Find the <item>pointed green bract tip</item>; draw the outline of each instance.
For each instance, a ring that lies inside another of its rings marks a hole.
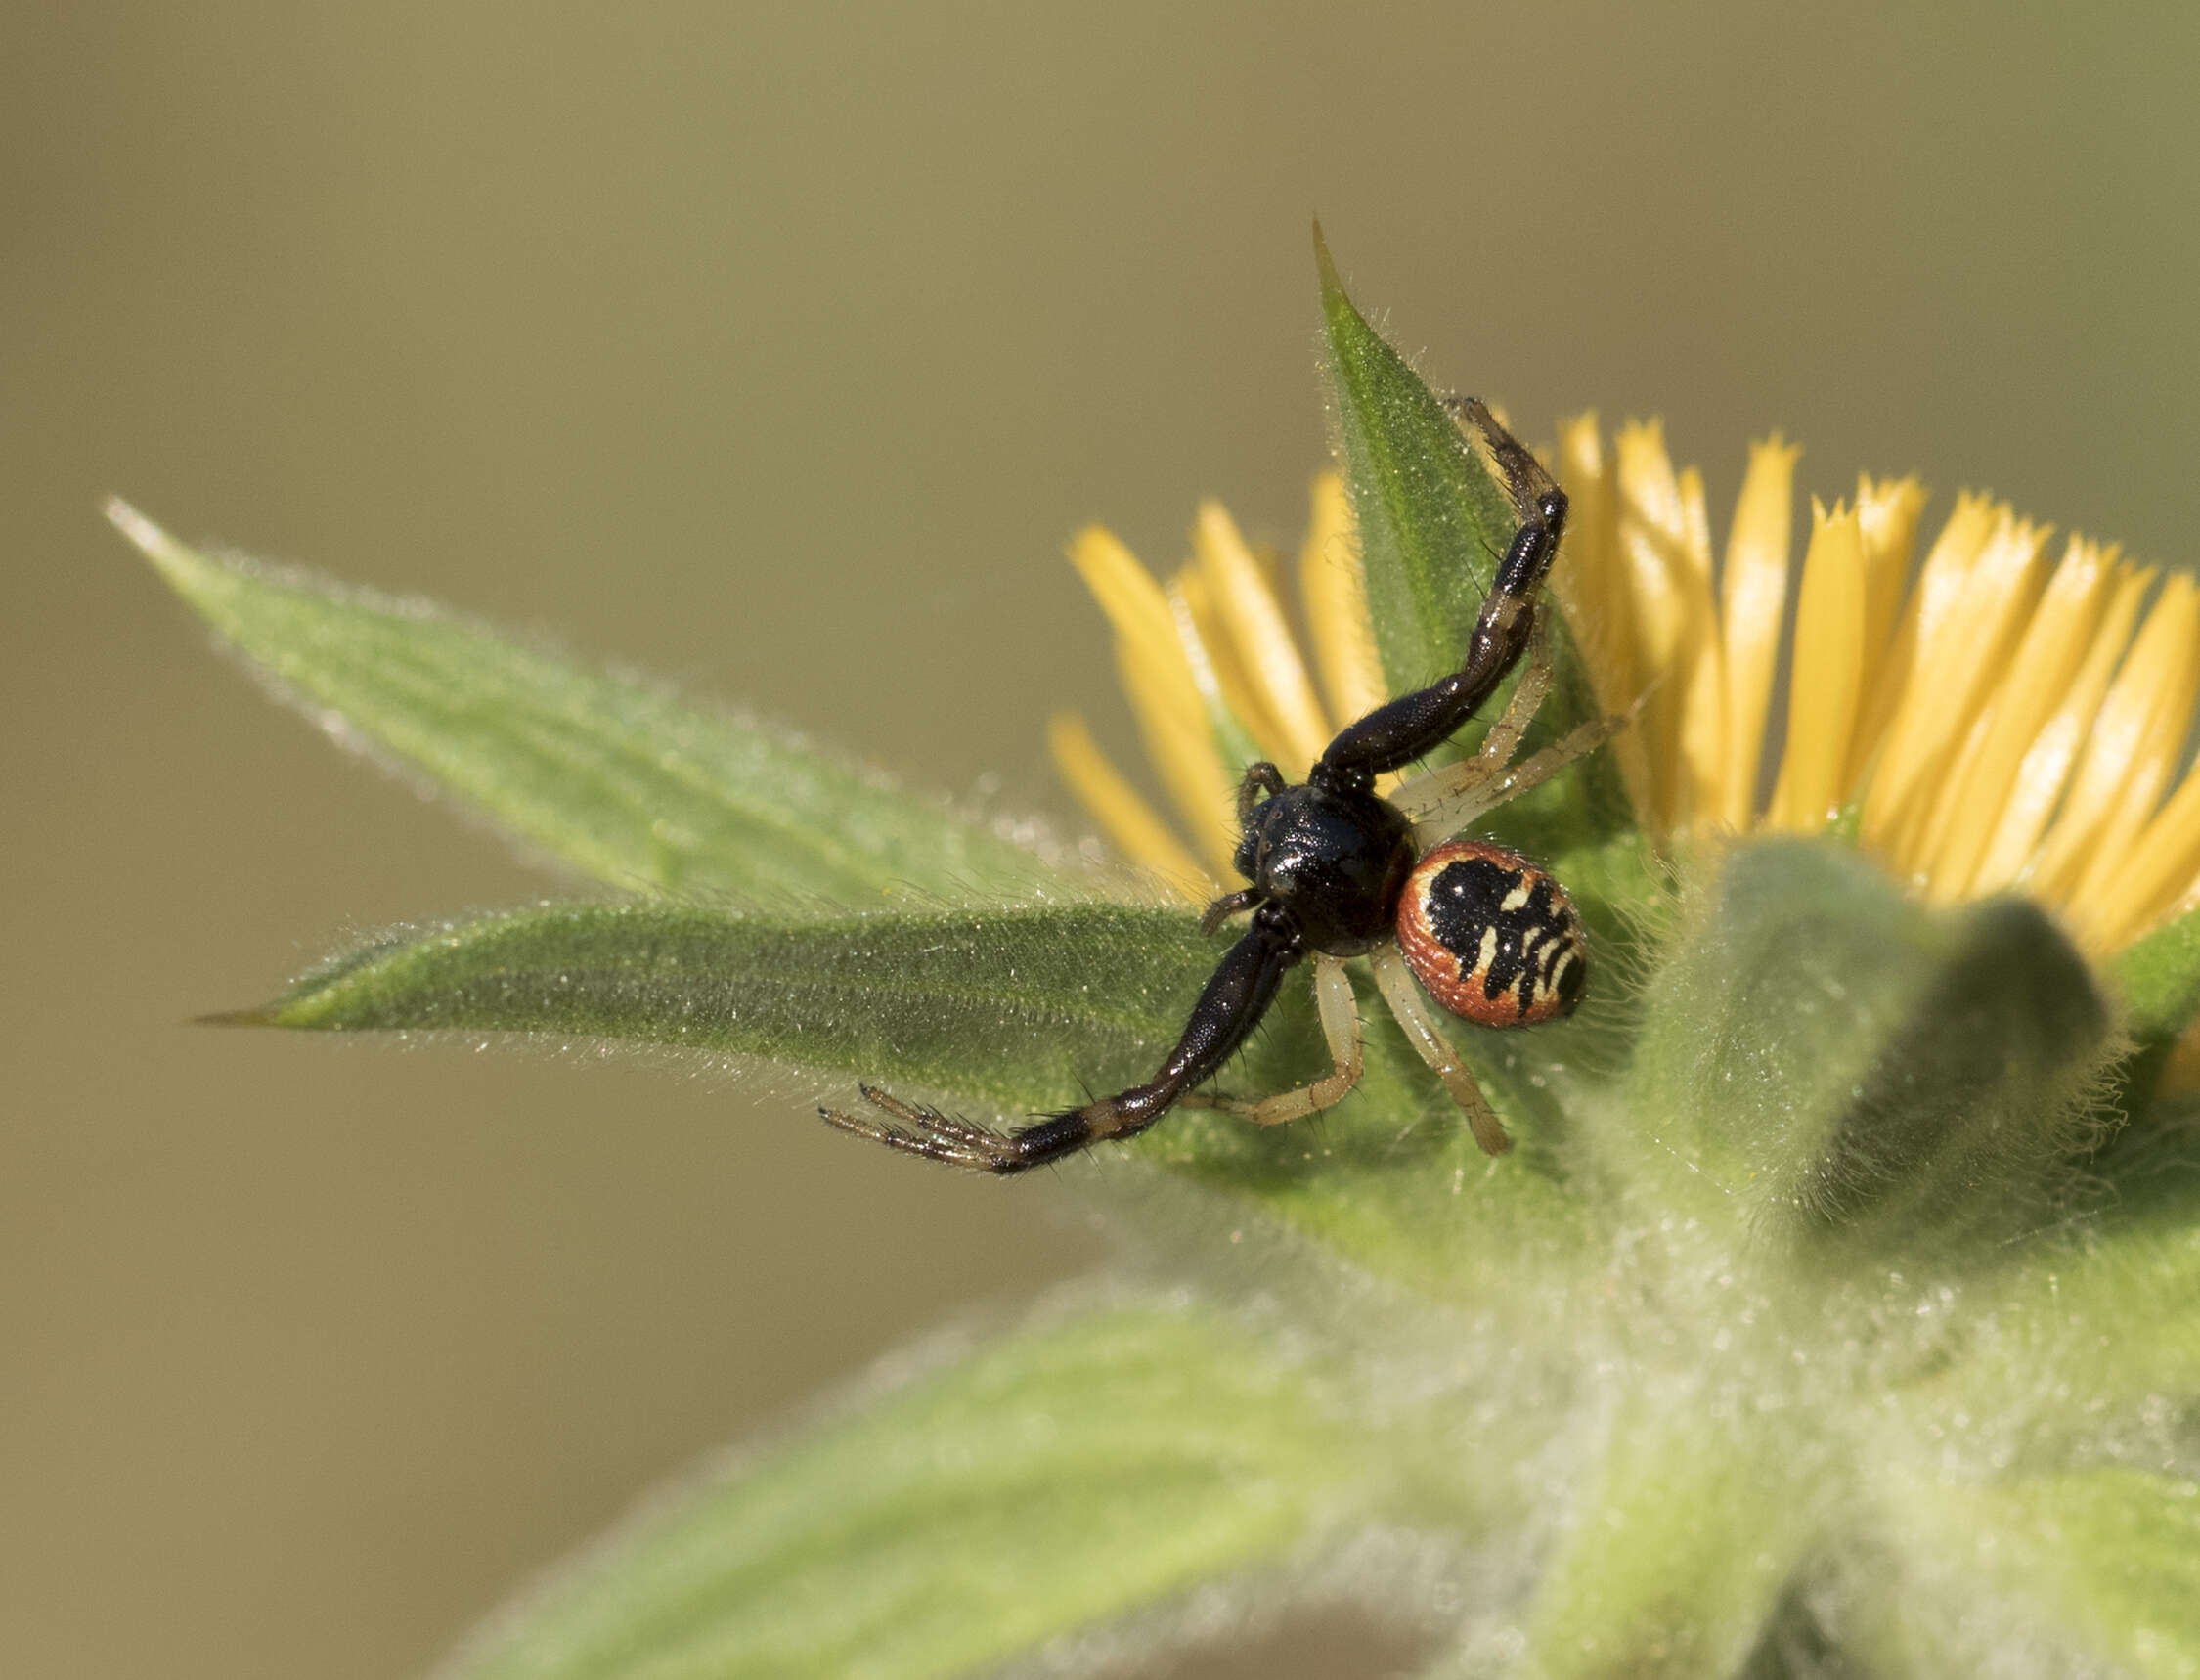
[[[1370,615],[1386,679],[1396,694],[1419,687],[1457,668],[1474,634],[1496,557],[1504,554],[1519,522],[1513,496],[1467,438],[1444,399],[1429,386],[1407,358],[1367,321],[1346,293],[1317,221],[1314,230],[1334,434],[1353,508]],[[1588,763],[1549,799],[1571,805],[1555,829],[1537,834],[1538,845],[1595,843],[1613,834],[1612,817],[1631,822],[1615,774]],[[1544,617],[1555,674],[1553,698],[1538,718],[1530,751],[1596,714],[1595,695],[1563,622],[1555,610]],[[1500,813],[1499,828],[1528,814]]]
[[[995,824],[972,820],[941,801],[902,792],[875,773],[757,721],[682,703],[659,684],[587,666],[418,600],[397,599],[229,553],[195,551],[119,498],[105,512],[227,647],[269,676],[317,724],[458,795],[532,847],[618,889],[727,895],[766,903],[785,895],[858,905],[907,888],[947,903],[979,893],[1036,901],[1064,882],[1055,862]]]
[[[1312,236],[1320,297],[1333,358],[1371,353],[1379,358],[1395,357],[1395,351],[1380,338],[1353,302],[1343,283],[1318,219],[1313,222]]]
[[[1321,286],[1325,296],[1334,293],[1342,294],[1342,287],[1318,216],[1312,220],[1311,233],[1314,253]]]
[[[108,499],[103,510],[108,520],[149,559],[176,589],[183,590],[188,579],[202,568],[204,562],[187,547],[118,495]]]

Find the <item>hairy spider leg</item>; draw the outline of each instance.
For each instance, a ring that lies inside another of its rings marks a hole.
[[[1203,911],[1199,923],[1199,929],[1203,936],[1211,936],[1232,916],[1243,910],[1252,909],[1262,902],[1262,894],[1256,889],[1249,888],[1221,896],[1210,902]]]
[[[1531,662],[1525,666],[1503,714],[1490,728],[1476,752],[1471,758],[1402,781],[1386,796],[1410,817],[1420,818],[1423,806],[1494,779],[1507,769],[1549,691],[1553,678],[1546,638],[1539,629],[1534,638]]]
[[[1379,989],[1420,1056],[1437,1075],[1453,1098],[1465,1112],[1475,1141],[1485,1154],[1497,1157],[1513,1147],[1509,1136],[1433,1016],[1403,954],[1395,944],[1386,944],[1367,953]]]
[[[1524,653],[1535,631],[1538,594],[1559,548],[1569,504],[1528,454],[1488,418],[1486,409],[1469,399],[1466,413],[1483,430],[1516,491],[1529,483],[1537,490],[1502,560],[1477,619],[1462,668],[1430,686],[1384,704],[1338,733],[1309,774],[1309,781],[1334,787],[1367,787],[1375,777],[1425,757],[1458,730],[1485,703]]]
[[[1203,1093],[1189,1093],[1180,1100],[1186,1106],[1217,1109],[1264,1126],[1286,1123],[1336,1105],[1357,1085],[1363,1074],[1363,1039],[1356,1001],[1344,959],[1318,952],[1314,959],[1314,988],[1320,1019],[1335,1072],[1307,1085],[1254,1102]]]
[[[1288,790],[1288,782],[1274,764],[1267,761],[1256,761],[1248,766],[1242,777],[1236,800],[1238,820],[1241,831],[1249,824],[1255,809],[1263,797],[1273,798]],[[1263,894],[1255,887],[1223,895],[1210,902],[1202,913],[1199,924],[1202,935],[1212,935],[1232,916],[1243,910],[1254,908],[1262,902]]]
[[[1241,829],[1247,824],[1263,797],[1271,798],[1286,792],[1289,784],[1276,765],[1268,761],[1256,761],[1248,765],[1242,776],[1236,799],[1236,813]]]
[[[1212,1077],[1239,1048],[1270,1005],[1284,973],[1304,956],[1304,943],[1290,917],[1270,904],[1255,912],[1251,928],[1226,952],[1204,988],[1179,1041],[1152,1081],[1011,1131],[996,1130],[862,1086],[864,1099],[888,1117],[884,1121],[823,1108],[818,1112],[832,1126],[897,1150],[1005,1174],[1055,1162],[1104,1138],[1129,1138],[1154,1124],[1192,1087]]]
[[[1480,399],[1448,392],[1437,399],[1457,423],[1471,427],[1490,455],[1519,519],[1525,520],[1536,516],[1542,496],[1557,487],[1542,464],[1504,427]]]
[[[1626,726],[1626,716],[1606,716],[1579,726],[1560,741],[1518,764],[1482,774],[1473,760],[1422,778],[1430,785],[1416,789],[1416,798],[1393,796],[1393,801],[1415,820],[1416,844],[1423,849],[1453,835],[1484,814],[1539,786],[1568,765],[1591,752]]]
[[[1499,769],[1510,764],[1552,688],[1554,670],[1547,632],[1539,621],[1533,636],[1529,657],[1502,715],[1491,725],[1474,758]]]

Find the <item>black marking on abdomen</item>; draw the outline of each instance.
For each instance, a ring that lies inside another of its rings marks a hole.
[[[1531,886],[1528,872],[1503,866],[1485,858],[1463,858],[1446,864],[1428,885],[1427,922],[1439,943],[1458,957],[1463,977],[1481,968],[1485,935],[1494,934],[1495,943],[1482,977],[1482,995],[1492,1002],[1514,992],[1518,1013],[1524,1016],[1549,988],[1555,967],[1575,951],[1574,923],[1570,908],[1554,909],[1552,878],[1535,870]],[[1567,976],[1578,993],[1582,971],[1577,954]]]

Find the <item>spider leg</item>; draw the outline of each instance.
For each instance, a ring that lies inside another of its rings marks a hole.
[[[1387,796],[1411,817],[1422,807],[1495,778],[1508,766],[1548,693],[1554,677],[1546,640],[1539,628],[1534,638],[1532,660],[1524,669],[1504,713],[1490,728],[1474,757],[1403,781]]]
[[[1477,1085],[1437,1024],[1397,946],[1386,943],[1368,953],[1376,984],[1419,1054],[1438,1076],[1456,1102],[1463,1108],[1476,1142],[1486,1155],[1502,1155],[1512,1147],[1511,1140]]]
[[[1321,1022],[1336,1071],[1308,1085],[1253,1103],[1210,1094],[1189,1094],[1180,1099],[1185,1105],[1222,1110],[1263,1127],[1292,1121],[1336,1105],[1357,1084],[1363,1073],[1362,1035],[1355,999],[1344,960],[1325,953],[1315,955],[1314,987]]]
[[[1237,817],[1241,829],[1247,824],[1263,796],[1271,798],[1286,791],[1288,784],[1277,766],[1269,761],[1255,761],[1246,767],[1237,795]]]
[[[1435,841],[1447,838],[1487,812],[1537,787],[1577,759],[1589,754],[1627,725],[1628,718],[1609,715],[1579,726],[1556,744],[1487,778],[1462,778],[1448,790],[1436,788],[1417,807],[1397,801],[1415,820],[1417,843],[1425,849]]]
[[[1474,757],[1499,770],[1510,764],[1550,690],[1555,676],[1548,637],[1539,620],[1532,638],[1529,659],[1503,713],[1486,733]]]
[[[1374,777],[1421,759],[1461,728],[1487,700],[1524,653],[1534,631],[1539,592],[1559,548],[1568,507],[1567,499],[1521,446],[1477,403],[1468,398],[1460,412],[1481,432],[1522,516],[1483,603],[1462,668],[1430,686],[1386,703],[1344,729],[1330,743],[1308,777],[1313,783],[1335,787],[1367,787]]]
[[[1529,517],[1542,494],[1556,487],[1542,464],[1499,423],[1486,405],[1478,399],[1448,392],[1437,399],[1457,423],[1472,427],[1489,451],[1520,516]]]
[[[1226,952],[1206,985],[1177,1044],[1153,1080],[1084,1105],[1044,1116],[1017,1130],[999,1130],[896,1098],[867,1085],[861,1094],[885,1119],[827,1109],[819,1112],[829,1125],[896,1150],[999,1173],[1011,1173],[1058,1161],[1103,1138],[1129,1138],[1154,1124],[1192,1087],[1208,1080],[1235,1053],[1269,1007],[1284,973],[1302,958],[1305,949],[1296,925],[1280,906],[1268,904],[1255,912],[1252,927]]]
[[[881,1112],[882,1119],[820,1107],[819,1114],[830,1126],[896,1150],[946,1163],[995,1171],[1013,1171],[994,1163],[1013,1151],[1013,1136],[895,1096],[866,1083],[858,1087],[864,1102]]]
[[[1209,904],[1203,911],[1198,925],[1203,935],[1212,935],[1232,916],[1243,910],[1254,907],[1262,901],[1262,896],[1257,889],[1249,888],[1219,897]]]

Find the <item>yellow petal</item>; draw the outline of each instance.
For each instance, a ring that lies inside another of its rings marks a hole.
[[[1896,628],[1910,572],[1917,524],[1925,499],[1925,489],[1914,475],[1900,480],[1875,480],[1860,474],[1857,504],[1865,575],[1865,609],[1862,674],[1863,713],[1852,738],[1847,777],[1850,790],[1860,782],[1903,690],[1902,676],[1888,677],[1896,661]]]
[[[2044,585],[2042,557],[2049,530],[2001,508],[1988,539],[1945,602],[1923,603],[1913,677],[1865,803],[1862,829],[1865,840],[1914,879],[1922,871],[1921,842],[1930,818],[1931,802],[1960,752],[1991,684],[2002,674]]]
[[[1946,779],[1937,794],[1924,845],[1929,898],[1951,903],[1969,894],[1975,872],[2016,784],[2022,760],[2085,661],[2113,579],[2114,554],[2074,536],[2006,669],[2001,675],[1973,731],[1977,742],[1960,773]]]
[[[1090,526],[1072,543],[1071,558],[1117,631],[1116,651],[1120,678],[1138,721],[1146,752],[1217,876],[1230,868],[1235,850],[1234,778],[1215,745],[1207,708],[1177,632],[1173,611],[1163,589],[1121,542],[1102,527]]]
[[[1786,744],[1768,819],[1770,826],[1808,833],[1821,829],[1838,814],[1847,788],[1845,770],[1861,698],[1869,584],[1859,513],[1840,503],[1830,513],[1814,499],[1812,531],[1799,593]]]
[[[1551,576],[1569,629],[1586,665],[1598,704],[1606,714],[1624,714],[1640,700],[1647,678],[1635,660],[1630,623],[1631,591],[1624,576],[1619,542],[1619,500],[1612,462],[1604,442],[1594,412],[1561,425],[1557,475],[1571,503],[1565,537]],[[1628,728],[1610,743],[1632,803],[1647,826],[1655,824],[1657,808],[1647,730]]]
[[[1098,745],[1080,716],[1059,712],[1048,720],[1048,744],[1058,774],[1125,858],[1151,873],[1169,894],[1188,903],[1202,903],[1216,891],[1216,883],[1140,794],[1127,782]]]
[[[1990,717],[1984,711],[1975,715],[1959,745],[1952,753],[1931,788],[1925,789],[1914,807],[1912,819],[1903,832],[1899,864],[1914,889],[1930,903],[1946,903],[1958,896],[1945,890],[1937,879],[1934,864],[1956,822],[1958,809],[1946,794],[1971,777],[1984,759],[1992,728]]]
[[[1898,722],[1910,708],[1912,681],[1930,661],[1931,649],[1972,565],[1994,530],[1996,508],[1990,500],[1964,491],[1935,543],[1909,597],[1891,645],[1876,666],[1877,676],[1866,691],[1865,708],[1851,761],[1852,789],[1870,774],[1875,783],[1885,766],[1873,764],[1894,752]]]
[[[1312,484],[1310,524],[1300,559],[1300,587],[1308,630],[1332,718],[1340,725],[1359,719],[1388,698],[1374,633],[1354,521],[1342,477],[1333,471],[1318,474]]]
[[[2086,786],[2093,748],[2112,754],[2116,749],[2111,714],[2126,680],[2145,681],[2148,686],[2137,697],[2138,727],[2128,737],[2133,743],[2084,856],[2068,903],[2078,927],[2105,940],[2115,929],[2132,925],[2147,907],[2130,871],[2132,846],[2153,813],[2184,749],[2195,695],[2200,692],[2200,591],[2188,576],[2171,578],[2133,649],[2124,674],[2102,708],[2077,786]]]
[[[1174,640],[1173,620],[1161,586],[1121,541],[1105,528],[1093,524],[1079,532],[1071,545],[1070,557],[1119,637],[1146,646]]]
[[[1866,642],[1868,674],[1871,662],[1883,656],[1891,640],[1908,577],[1917,525],[1927,496],[1923,485],[1914,474],[1897,480],[1859,475],[1857,508],[1867,574]]]
[[[2003,800],[1991,837],[1968,887],[1974,897],[2000,891],[2018,882],[2062,796],[2071,773],[2131,637],[2140,604],[2156,573],[2120,564],[2115,570],[2111,597],[2090,640],[2081,667],[2055,699],[2055,709],[2025,752],[2013,783]]]
[[[1119,641],[1117,650],[1119,676],[1138,722],[1146,752],[1188,826],[1211,872],[1219,878],[1231,867],[1237,841],[1234,812],[1235,776],[1217,749],[1183,666],[1182,654],[1173,637],[1152,647]],[[1189,692],[1192,710],[1188,718],[1182,701]]]
[[[2105,846],[2134,778],[2144,774],[2149,740],[2164,710],[2162,688],[2189,665],[2196,593],[2190,579],[2173,575],[2167,580],[2090,725],[2064,804],[2044,840],[2030,878],[2034,892],[2053,902],[2069,903]],[[2180,720],[2191,704],[2188,691],[2175,708]]]
[[[1726,751],[1717,819],[1738,832],[1749,826],[1764,743],[1764,731],[1778,659],[1788,570],[1794,465],[1801,452],[1776,435],[1754,446],[1729,536],[1722,586],[1721,629],[1726,682]]]
[[[1584,658],[1599,706],[1610,714],[1632,705],[1639,687],[1619,573],[1617,498],[1611,468],[1594,412],[1565,423],[1561,427],[1557,477],[1568,495],[1570,507],[1565,536],[1550,576],[1574,640]]]
[[[1619,571],[1632,606],[1630,663],[1657,685],[1650,693],[1640,728],[1649,756],[1655,820],[1670,827],[1685,801],[1680,761],[1681,735],[1693,668],[1687,659],[1691,615],[1687,516],[1678,480],[1665,448],[1659,422],[1630,422],[1616,438]]]
[[[2181,784],[2143,826],[2116,877],[2114,898],[2092,918],[2103,949],[2112,951],[2132,942],[2183,906],[2200,874],[2200,778],[2188,771]]]
[[[1679,656],[1684,685],[1677,761],[1682,780],[1675,820],[1696,824],[1715,819],[1723,802],[1723,784],[1727,760],[1726,686],[1723,653],[1711,585],[1711,541],[1706,496],[1701,472],[1692,465],[1679,475],[1683,527],[1685,631]]]
[[[1207,711],[1208,721],[1225,760],[1246,764],[1262,757],[1290,766],[1293,756],[1291,744],[1268,712],[1215,605],[1208,579],[1193,565],[1179,570],[1166,591],[1178,640]]]
[[[1280,732],[1279,762],[1305,767],[1321,754],[1332,733],[1274,591],[1234,521],[1220,504],[1211,500],[1202,504],[1195,531],[1195,551],[1217,616],[1229,634],[1239,665]]]

